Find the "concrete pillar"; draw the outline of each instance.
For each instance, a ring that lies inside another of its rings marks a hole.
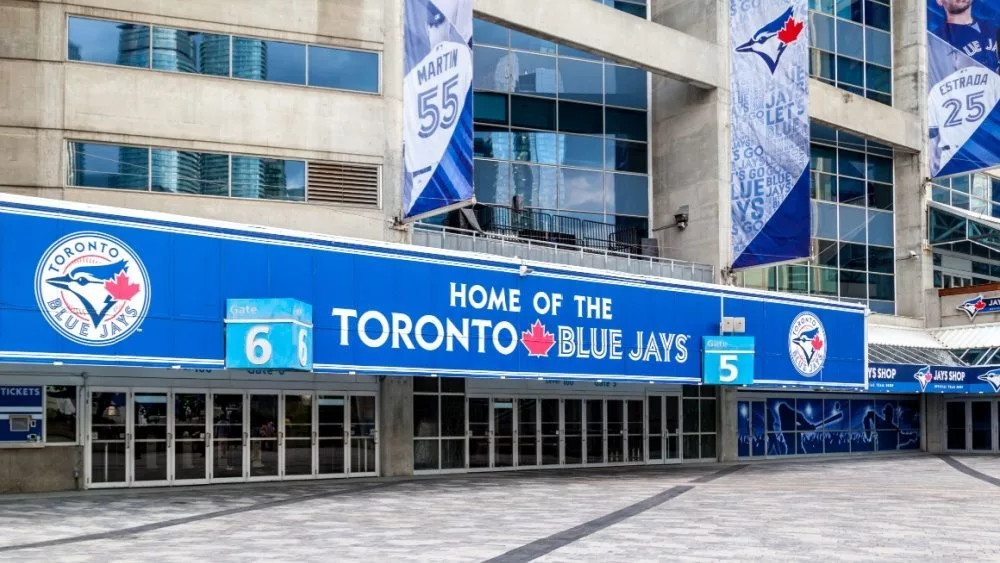
[[[412,475],[414,466],[413,451],[413,379],[409,377],[392,377],[386,376],[381,378],[379,388],[380,411],[379,416],[379,443],[381,476],[405,476]]]
[[[921,431],[922,435],[921,442],[921,449],[929,453],[943,453],[945,448],[945,438],[944,434],[945,422],[945,405],[944,396],[939,394],[923,394],[924,404],[924,413]]]
[[[716,394],[717,400],[718,431],[717,438],[717,454],[719,462],[733,462],[738,460],[738,424],[737,401],[737,392],[736,388],[719,387]]]

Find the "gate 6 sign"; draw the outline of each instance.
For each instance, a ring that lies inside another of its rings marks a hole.
[[[313,363],[312,342],[312,306],[293,299],[228,299],[226,318],[226,367],[232,369],[274,369],[311,371]]]
[[[751,385],[754,381],[754,338],[743,336],[704,336],[703,341],[703,383],[715,385]]]

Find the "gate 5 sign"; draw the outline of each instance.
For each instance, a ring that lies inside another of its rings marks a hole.
[[[311,371],[313,366],[312,341],[312,306],[293,299],[227,299],[225,368],[238,369],[275,369]]]
[[[703,383],[715,385],[753,385],[754,359],[754,338],[743,336],[704,336],[703,341]]]

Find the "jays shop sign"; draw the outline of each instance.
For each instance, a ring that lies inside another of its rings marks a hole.
[[[868,369],[869,373],[869,390],[875,392],[908,393],[980,394],[993,394],[1000,393],[1000,366],[947,366],[888,364],[871,364]]]
[[[68,204],[3,195],[0,200],[0,361],[219,369],[226,365],[227,347],[245,355],[255,369],[303,369],[317,372],[677,382],[696,383],[702,380],[703,337],[717,335],[722,316],[745,317],[749,335],[755,336],[753,363],[755,384],[860,388],[865,386],[864,308],[860,306],[659,279],[611,275],[606,272],[537,265],[522,275],[519,261],[339,239],[172,216]],[[233,299],[281,299],[281,307],[233,312]],[[312,307],[297,316],[289,303]],[[226,338],[226,326],[246,331]],[[263,361],[268,349],[281,363]]]

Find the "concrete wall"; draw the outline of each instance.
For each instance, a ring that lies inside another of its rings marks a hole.
[[[944,432],[945,424],[945,404],[944,395],[936,394],[923,394],[924,406],[924,410],[922,440],[922,448],[925,452],[932,453],[940,453],[944,452],[945,440]]]
[[[78,488],[82,482],[82,469],[83,449],[78,447],[46,447],[42,448],[0,448],[0,493],[17,493],[73,490]],[[75,480],[74,474],[79,469],[80,481]]]
[[[383,240],[405,240],[402,232],[390,228],[391,221],[399,212],[402,147],[401,114],[402,4],[394,0],[267,0],[250,7],[241,0],[182,0],[166,3],[155,0],[68,0],[61,2],[1,0],[0,11],[0,190],[22,194],[157,210]],[[382,208],[252,201],[176,195],[123,194],[116,190],[67,190],[66,140],[84,140],[302,159],[363,163],[382,166]],[[67,17],[72,14],[274,39],[380,51],[382,55],[382,94],[364,94],[214,77],[66,61]]]
[[[414,429],[413,424],[413,377],[391,377],[385,376],[380,382],[379,398],[380,402],[379,438],[380,468],[382,476],[401,476],[412,475],[414,467],[413,448]]]

